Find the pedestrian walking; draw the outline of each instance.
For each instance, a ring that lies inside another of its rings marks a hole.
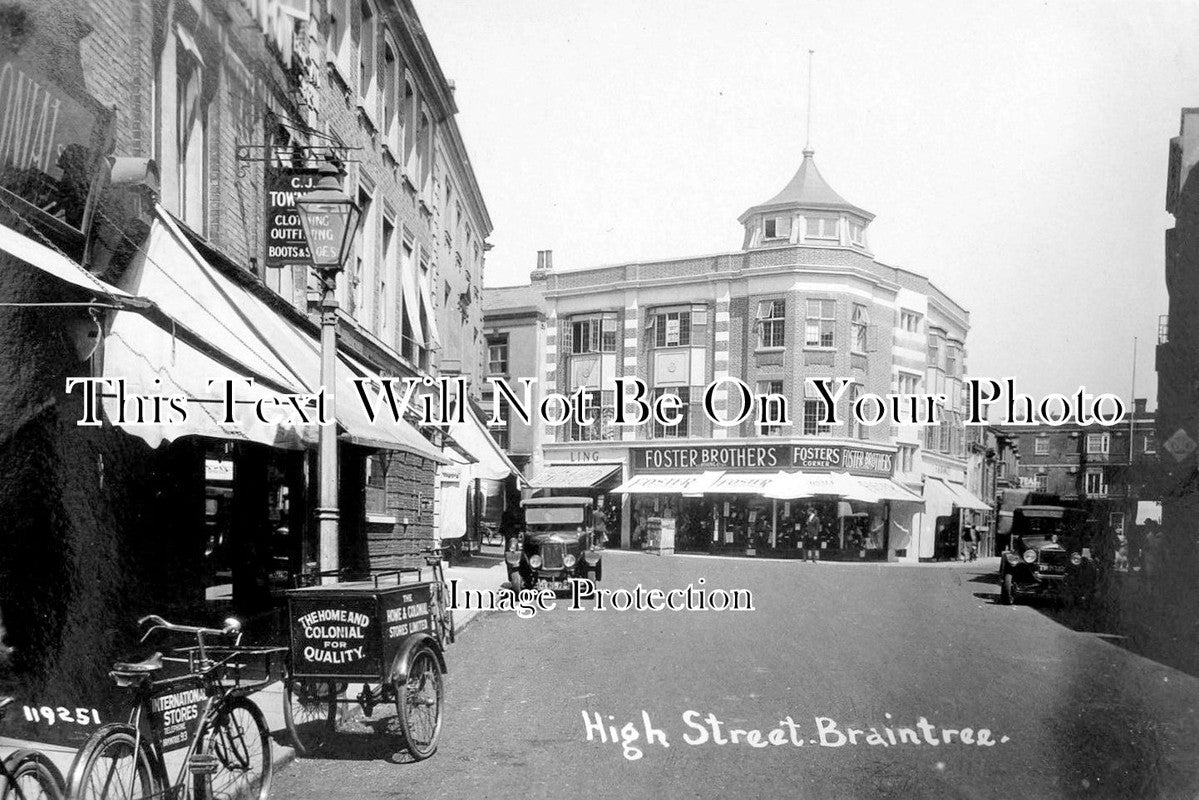
[[[804,531],[804,560],[810,560],[815,563],[818,559],[818,551],[820,544],[821,523],[818,514],[813,506],[809,506]]]

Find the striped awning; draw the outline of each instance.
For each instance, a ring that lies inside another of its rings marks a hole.
[[[607,480],[621,470],[621,464],[558,464],[545,466],[529,483],[531,489],[580,489],[593,488]]]

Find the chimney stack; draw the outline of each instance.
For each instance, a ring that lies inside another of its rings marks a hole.
[[[1146,414],[1146,410],[1147,398],[1134,398],[1134,416],[1142,416]]]

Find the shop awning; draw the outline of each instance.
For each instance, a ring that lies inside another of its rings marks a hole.
[[[773,473],[748,473],[726,472],[704,489],[704,494],[761,494],[777,476]]]
[[[0,224],[0,250],[27,266],[41,271],[61,281],[89,292],[115,305],[134,308],[148,306],[145,301],[130,294],[97,278],[67,256],[30,238],[11,228]]]
[[[893,480],[888,478],[861,476],[854,476],[855,480],[882,500],[888,500],[914,502],[922,502],[922,498]]]
[[[957,499],[956,505],[964,509],[983,511],[987,511],[991,510],[991,506],[977,496],[963,485],[951,482],[946,482]]]
[[[525,480],[519,469],[515,466],[490,434],[472,406],[468,403],[466,407],[466,423],[456,423],[448,426],[449,434],[461,449],[472,459],[472,478],[480,478],[490,480],[504,480],[514,474],[522,484]],[[451,456],[452,460],[460,460]]]
[[[105,396],[105,414],[111,422],[154,446],[187,435],[247,440],[283,447],[315,447],[319,434],[316,422],[257,422],[252,405],[260,400],[281,401],[283,405],[268,404],[268,414],[283,417],[288,408],[287,395],[312,394],[320,385],[320,347],[318,339],[281,316],[251,291],[215,269],[197,251],[167,212],[158,207],[147,244],[121,278],[120,289],[153,301],[157,307],[144,314],[116,312],[104,345],[103,376],[126,379],[126,393],[178,394],[188,398],[188,417],[185,423],[148,426],[119,420],[117,397]],[[371,421],[352,379],[365,377],[381,387],[379,377],[344,353],[339,353],[336,368],[336,406],[333,412],[345,439],[362,446],[409,451],[443,464],[447,459],[411,425],[382,412]],[[223,424],[221,416],[226,379],[234,380],[240,426]]]
[[[668,494],[699,495],[724,473],[717,471],[709,471],[701,473],[642,474],[634,476],[613,491],[617,493],[634,494]]]
[[[867,486],[856,477],[846,473],[780,472],[772,476],[762,492],[767,497],[786,500],[820,496],[831,496],[859,500],[865,502],[876,502],[881,498],[877,491]]]
[[[930,477],[925,480],[924,493],[924,498],[929,507],[929,511],[939,516],[941,511],[948,512],[950,506],[956,506],[962,509],[975,510],[990,510],[989,506],[984,503],[963,486],[937,477]]]
[[[535,489],[583,489],[595,487],[621,470],[621,464],[561,464],[559,465],[547,465],[533,478],[529,481],[529,487]]]

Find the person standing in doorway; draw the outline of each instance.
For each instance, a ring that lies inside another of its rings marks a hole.
[[[817,561],[821,529],[820,519],[814,507],[809,505],[804,528],[804,560]]]

